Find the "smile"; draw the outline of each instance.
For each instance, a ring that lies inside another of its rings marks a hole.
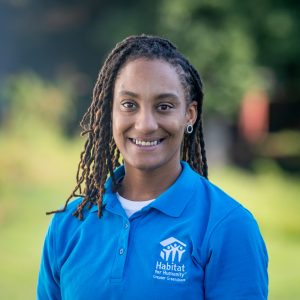
[[[159,144],[164,140],[162,139],[161,139],[150,141],[146,141],[130,138],[128,139],[134,144],[141,147],[148,147],[155,146]]]

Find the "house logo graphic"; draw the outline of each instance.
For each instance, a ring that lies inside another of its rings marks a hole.
[[[188,254],[188,248],[186,244],[179,240],[173,237],[170,237],[160,242],[160,252],[158,252],[158,258],[155,262],[154,271],[152,275],[153,279],[163,281],[171,281],[175,283],[185,283],[187,280],[187,268],[186,263],[187,257],[182,255],[187,251]]]
[[[160,256],[164,261],[172,263],[180,263],[182,258],[183,253],[186,251],[186,244],[185,244],[179,240],[173,237],[164,240],[159,243],[163,246],[163,247],[160,253]]]

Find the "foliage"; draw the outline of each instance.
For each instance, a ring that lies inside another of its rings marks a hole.
[[[166,0],[162,9],[161,23],[166,32],[167,36],[176,41],[179,47],[192,61],[200,72],[205,84],[206,101],[205,105],[208,110],[225,114],[231,114],[235,112],[242,97],[244,92],[248,89],[255,89],[264,88],[267,83],[263,78],[263,72],[258,67],[255,62],[257,51],[256,46],[251,35],[245,34],[247,31],[244,25],[244,20],[231,9],[232,5],[232,1],[184,1],[178,0],[172,1]]]
[[[72,117],[74,110],[71,106],[72,90],[70,85],[52,82],[43,79],[35,74],[31,72],[14,75],[7,79],[2,86],[2,95],[0,98],[0,107],[5,105],[7,107],[2,126],[6,127],[6,130],[22,132],[29,131],[32,133],[39,131],[43,127],[48,127],[48,129],[57,131],[65,125],[66,121]]]
[[[291,1],[273,1],[269,0],[259,1],[241,2],[237,0],[205,0],[201,1],[191,0],[186,1],[178,0],[165,0],[161,9],[160,18],[160,25],[165,35],[176,41],[178,45],[190,58],[202,75],[206,88],[206,107],[210,111],[219,112],[226,115],[236,114],[240,102],[246,91],[263,89],[275,94],[283,90],[287,93],[295,93],[300,94],[298,86],[295,82],[300,73],[295,67],[300,65],[299,53],[300,39],[296,31],[299,26],[299,11],[295,10],[295,3]]]
[[[91,97],[93,84],[100,66],[108,52],[113,46],[127,35],[144,33],[164,35],[177,43],[182,52],[188,55],[202,75],[205,83],[206,101],[205,106],[208,110],[232,116],[238,111],[240,101],[246,90],[253,89],[267,89],[272,97],[287,100],[300,101],[300,87],[299,83],[300,73],[300,36],[298,32],[300,20],[300,2],[292,0],[256,0],[250,1],[228,0],[205,0],[121,1],[100,1],[88,0],[84,2],[72,1],[65,2],[45,0],[42,5],[36,0],[29,1],[5,1],[0,4],[0,32],[3,36],[3,45],[0,49],[0,63],[4,70],[1,74],[5,76],[20,70],[29,69],[52,79],[65,68],[74,73],[84,74],[85,82],[75,86],[78,97],[74,103],[78,118],[71,121],[77,124]]]

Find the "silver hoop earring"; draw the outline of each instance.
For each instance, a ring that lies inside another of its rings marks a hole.
[[[186,127],[186,132],[187,134],[191,134],[193,131],[193,125],[192,124],[188,124]]]

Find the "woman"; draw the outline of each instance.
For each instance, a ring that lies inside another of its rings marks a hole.
[[[266,299],[268,282],[267,271],[267,252],[255,220],[247,210],[207,180],[207,167],[202,126],[202,83],[197,72],[184,56],[168,41],[159,37],[142,35],[129,37],[117,45],[108,57],[101,70],[93,92],[93,101],[82,121],[83,133],[88,135],[78,168],[77,185],[64,208],[56,213],[49,227],[45,242],[38,282],[38,299],[243,299]],[[70,198],[79,194],[78,198],[69,204]],[[124,165],[118,166],[121,153]]]

